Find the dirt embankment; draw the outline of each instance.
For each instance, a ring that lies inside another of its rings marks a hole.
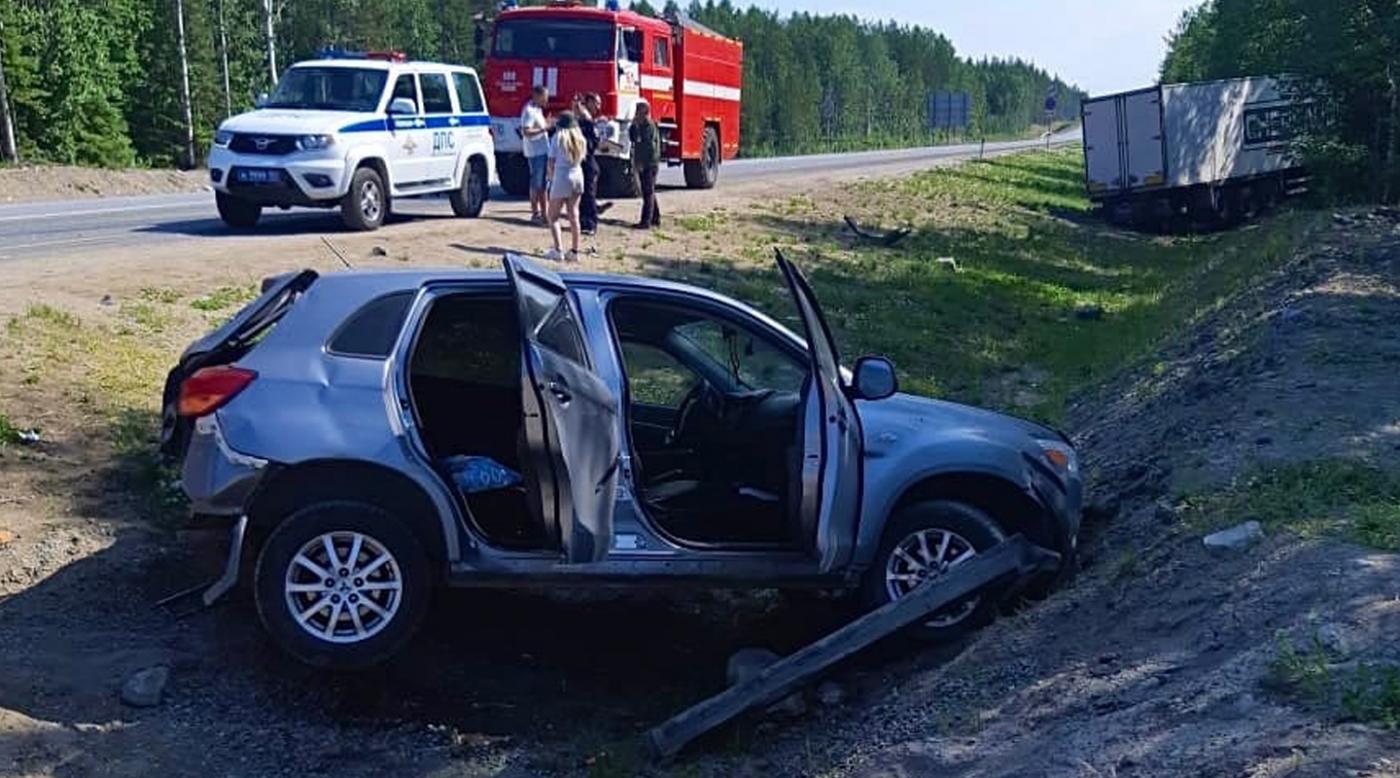
[[[16,166],[0,166],[0,204],[120,196],[194,192],[207,188],[207,170],[182,171],[170,169],[124,169],[118,170],[58,165],[20,165]]]
[[[1340,218],[1311,241],[1312,248],[1178,338],[1172,346],[1077,404],[1071,423],[1100,502],[1082,537],[1084,571],[1074,586],[983,631],[951,661],[925,657],[882,671],[857,706],[811,728],[793,729],[776,738],[761,764],[763,774],[896,778],[906,776],[1400,776],[1400,737],[1382,725],[1394,712],[1400,637],[1400,557],[1350,543],[1328,531],[1311,538],[1300,504],[1297,526],[1269,526],[1260,544],[1215,556],[1201,544],[1212,517],[1192,513],[1187,497],[1238,488],[1248,472],[1318,461],[1392,466],[1400,449],[1400,223],[1383,211]],[[1325,498],[1349,499],[1345,486]]]

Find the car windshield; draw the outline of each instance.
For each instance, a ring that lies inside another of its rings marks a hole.
[[[517,20],[498,23],[495,32],[494,57],[514,59],[611,60],[614,47],[614,27],[608,22],[582,20]]]
[[[277,108],[368,112],[376,110],[387,79],[387,71],[380,69],[344,67],[293,67],[286,72],[272,95],[262,107]]]

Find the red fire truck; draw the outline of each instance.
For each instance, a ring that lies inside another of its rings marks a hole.
[[[535,84],[549,88],[548,115],[568,108],[574,94],[597,91],[604,103],[598,122],[601,142],[598,154],[601,169],[600,194],[609,197],[635,196],[638,184],[630,165],[628,130],[638,102],[646,101],[661,132],[664,162],[683,166],[687,186],[710,189],[717,181],[721,160],[734,158],[739,148],[743,48],[740,42],[724,37],[681,15],[665,21],[618,8],[615,0],[604,7],[585,6],[576,0],[557,0],[543,7],[507,7],[495,17],[485,58],[485,91],[491,118],[500,181],[507,193],[525,195],[528,187],[527,166],[521,152],[520,114]]]

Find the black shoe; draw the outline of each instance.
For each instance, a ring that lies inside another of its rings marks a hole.
[[[638,230],[649,230],[651,225],[639,222],[633,225],[632,224],[632,228]]]
[[[612,202],[605,202],[599,204],[597,208],[597,212],[601,215],[613,207],[614,203]]]

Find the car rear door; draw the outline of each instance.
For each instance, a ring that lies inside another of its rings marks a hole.
[[[806,388],[799,510],[805,537],[811,542],[822,572],[836,571],[850,560],[860,508],[862,434],[856,408],[847,393],[839,362],[839,352],[812,289],[800,271],[778,252],[777,261],[792,294],[805,329],[812,379]]]
[[[517,303],[522,334],[522,385],[528,486],[539,496],[536,506],[546,527],[555,529],[566,563],[601,562],[611,546],[613,508],[620,449],[616,395],[592,368],[577,304],[559,275],[523,257],[508,254],[503,260]]]

